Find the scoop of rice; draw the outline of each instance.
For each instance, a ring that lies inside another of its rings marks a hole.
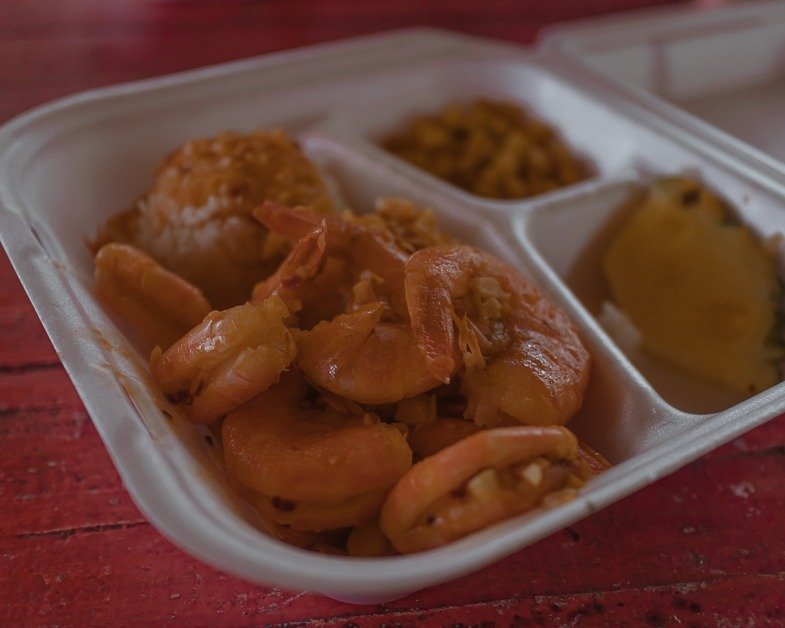
[[[306,205],[317,211],[330,212],[334,208],[327,187],[314,164],[309,161],[294,142],[282,131],[259,130],[247,135],[227,131],[215,137],[190,141],[171,153],[158,168],[153,186],[132,208],[111,220],[99,236],[97,244],[113,241],[127,242],[145,250],[162,264],[201,288],[214,307],[225,308],[244,302],[248,298],[255,283],[272,273],[285,254],[286,244],[257,222],[249,212],[267,199],[286,205]]]

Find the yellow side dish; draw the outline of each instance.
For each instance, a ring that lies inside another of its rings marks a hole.
[[[780,324],[781,284],[771,255],[749,229],[732,220],[721,200],[697,182],[684,178],[659,180],[647,193],[643,201],[609,247],[604,260],[604,270],[615,302],[641,332],[643,350],[660,359],[700,378],[717,383],[732,391],[748,397],[768,388],[781,380],[779,362],[784,355]]]

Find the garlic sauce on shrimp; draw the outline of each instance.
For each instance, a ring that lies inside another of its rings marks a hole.
[[[578,456],[578,444],[574,435],[563,427],[518,426],[485,430],[468,437],[414,465],[391,491],[381,511],[380,520],[381,530],[399,552],[406,553],[422,551],[446,544],[492,524],[542,505],[549,506],[572,498],[591,473]]]
[[[567,422],[581,406],[589,375],[590,356],[579,339],[575,325],[563,311],[549,301],[517,271],[492,255],[469,246],[438,245],[413,253],[406,264],[405,288],[413,332],[426,356],[432,374],[446,383],[456,369],[455,350],[460,350],[462,391],[467,401],[466,417],[486,426],[513,425],[517,422],[533,425],[561,425]]]
[[[332,256],[349,262],[356,280],[346,298],[345,310],[318,323],[312,329],[296,333],[298,349],[297,365],[311,382],[334,393],[360,403],[376,404],[393,403],[436,387],[440,383],[430,372],[409,324],[404,292],[405,254],[371,230],[350,222],[266,203],[253,213],[275,233],[304,236],[293,248],[286,270],[255,288],[254,298],[271,293],[285,294],[291,303],[294,299],[292,287],[302,287],[302,298],[307,299],[307,278],[315,276],[318,256]]]

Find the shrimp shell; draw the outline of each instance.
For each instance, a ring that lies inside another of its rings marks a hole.
[[[382,530],[398,551],[405,553],[420,551],[447,543],[501,520],[523,512],[535,506],[543,496],[540,489],[527,485],[515,489],[496,487],[493,491],[492,499],[472,500],[465,495],[465,485],[487,471],[518,467],[542,457],[555,462],[570,461],[580,464],[576,459],[578,446],[576,437],[564,427],[544,427],[518,426],[481,431],[416,464],[403,476],[390,493],[381,511],[380,524]]]
[[[210,313],[202,322],[168,349],[152,367],[152,376],[171,401],[183,403],[188,419],[196,423],[210,423],[274,384],[296,356],[296,346],[293,337],[284,322],[290,313],[280,297],[272,297],[259,305],[246,304],[223,311]]]
[[[408,322],[408,313],[403,287],[404,265],[408,256],[396,246],[372,230],[333,216],[326,216],[310,211],[305,207],[291,208],[268,201],[253,211],[254,217],[272,231],[295,242],[305,237],[315,229],[323,225],[326,239],[323,251],[325,255],[347,260],[358,275],[361,270],[369,270],[381,279],[392,309],[397,317]]]
[[[130,245],[114,243],[109,243],[100,248],[94,259],[96,290],[99,296],[108,306],[123,316],[153,346],[159,346],[166,349],[195,325],[211,310],[211,306],[198,288],[179,276],[167,270],[146,253]]]
[[[318,532],[353,526],[364,523],[377,515],[388,493],[387,488],[366,492],[338,502],[300,502],[284,499],[279,496],[270,497],[247,487],[235,480],[233,484],[234,490],[254,508],[262,517],[280,525],[285,525],[298,532]]]
[[[516,270],[490,254],[468,246],[440,245],[417,251],[406,261],[405,290],[413,331],[435,377],[447,382],[456,368],[455,349],[459,344],[464,347],[462,389],[467,401],[467,416],[483,426],[509,425],[511,419],[525,424],[542,425],[562,425],[580,409],[589,377],[590,357],[580,340],[575,326],[565,312],[549,301]],[[474,282],[492,282],[506,301],[486,324],[489,329],[485,336],[478,328],[481,315],[472,301]]]
[[[253,290],[251,303],[260,303],[273,295],[280,296],[291,310],[299,309],[300,289],[305,281],[315,276],[325,255],[326,245],[326,226],[322,223],[306,234],[295,244],[277,270],[270,277],[256,284]]]
[[[334,393],[360,403],[375,404],[392,403],[438,386],[440,382],[431,375],[424,356],[408,326],[403,324],[379,322],[387,306],[376,301],[353,312],[336,316],[333,320],[321,322],[309,331],[297,333],[298,354],[297,363],[302,372],[315,384]]]
[[[332,527],[354,525],[376,515],[386,493],[411,466],[412,453],[403,435],[396,427],[338,410],[333,405],[308,401],[313,391],[295,370],[283,374],[278,384],[228,415],[224,421],[222,431],[227,471],[246,487],[265,499],[252,501],[267,518],[296,527],[318,531]]]

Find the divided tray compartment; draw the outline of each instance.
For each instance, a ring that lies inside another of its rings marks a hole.
[[[736,207],[746,222],[764,238],[785,226],[785,184],[760,175],[745,162],[714,152],[703,136],[687,134],[557,60],[506,46],[428,31],[376,37],[88,93],[40,109],[0,128],[0,230],[5,248],[133,499],[151,523],[175,543],[211,564],[252,581],[318,591],[349,602],[381,602],[471,572],[547,535],[649,483],[785,409],[783,384],[716,414],[684,410],[648,380],[598,323],[593,298],[573,281],[570,269],[611,217],[655,176],[692,172]],[[126,208],[149,186],[157,162],[178,143],[229,129],[281,126],[297,136],[305,152],[319,164],[348,206],[367,212],[377,197],[399,196],[433,209],[442,228],[515,264],[573,317],[595,361],[585,405],[568,426],[616,465],[590,482],[575,500],[553,509],[510,519],[452,544],[424,554],[365,559],[321,555],[282,544],[258,530],[251,511],[228,490],[205,429],[165,416],[166,403],[150,382],[146,361],[123,334],[123,327],[96,302],[92,289],[92,264],[85,243],[111,215]],[[593,178],[548,194],[514,201],[493,201],[465,193],[397,159],[376,146],[379,135],[405,122],[410,115],[438,110],[444,103],[481,97],[512,99],[559,130],[565,140],[595,166]],[[410,63],[401,69],[398,55],[403,45]],[[238,100],[225,106],[220,88]]]
[[[541,46],[624,86],[663,116],[712,138],[726,150],[740,151],[761,162],[761,166],[785,169],[785,131],[780,121],[785,104],[785,5],[777,0],[759,0],[747,2],[730,2],[707,11],[691,6],[645,9],[558,25],[546,29],[541,39]]]
[[[618,170],[628,163],[637,150],[629,135],[623,132],[617,117],[610,113],[589,94],[571,85],[569,81],[555,73],[546,61],[533,54],[521,53],[517,59],[506,55],[486,59],[457,62],[448,60],[429,62],[397,71],[386,76],[366,79],[364,92],[328,120],[326,126],[333,134],[358,147],[375,161],[391,164],[396,169],[407,173],[411,179],[423,182],[449,196],[463,199],[467,202],[480,202],[487,207],[519,206],[543,195],[535,195],[519,199],[499,200],[475,195],[440,179],[399,158],[381,147],[381,142],[388,133],[400,130],[417,117],[440,112],[445,106],[458,102],[471,102],[479,98],[512,102],[521,106],[526,113],[552,127],[560,139],[586,163],[588,178],[545,194],[556,194]],[[609,124],[609,132],[598,145],[596,129]]]

